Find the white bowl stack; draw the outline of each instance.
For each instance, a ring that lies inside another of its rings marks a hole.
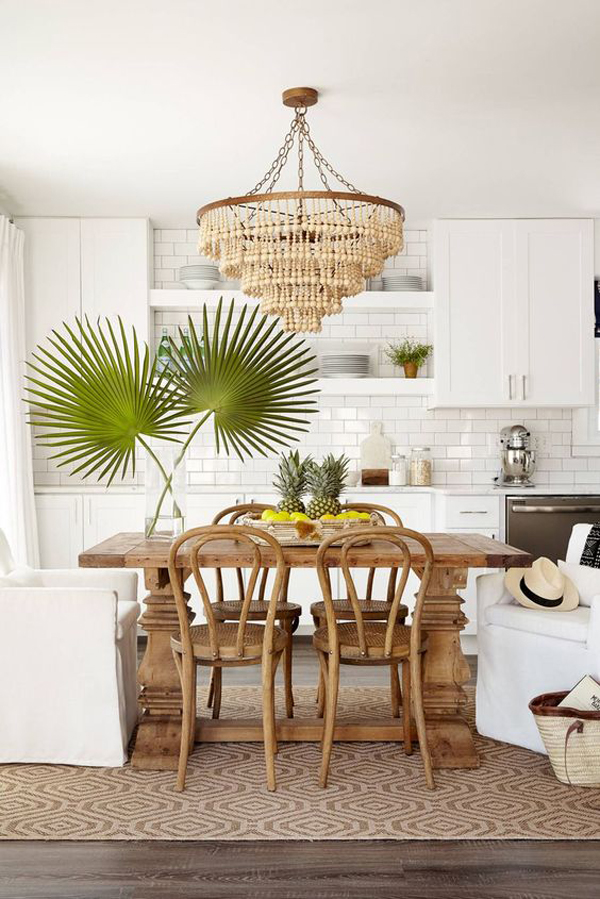
[[[383,291],[423,291],[423,279],[418,276],[414,276],[396,273],[384,273],[382,277]]]
[[[368,377],[370,366],[370,358],[369,354],[352,353],[326,353],[321,356],[320,362],[321,374],[323,378],[361,378]]]
[[[209,264],[194,264],[180,267],[179,272],[179,280],[187,289],[213,289],[219,286],[220,278],[218,266]]]

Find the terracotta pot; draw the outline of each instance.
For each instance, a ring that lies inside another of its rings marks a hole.
[[[406,378],[417,378],[418,371],[418,367],[416,363],[404,363],[403,367]]]

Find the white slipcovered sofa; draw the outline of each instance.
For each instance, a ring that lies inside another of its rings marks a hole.
[[[600,680],[600,569],[588,568],[578,569],[582,551],[591,525],[579,524],[573,528],[567,552],[564,574],[574,580],[580,591],[580,605],[572,611],[534,610],[520,606],[504,588],[504,574],[481,575],[477,580],[478,604],[478,665],[476,707],[476,727],[482,735],[544,753],[545,749],[528,704],[533,697],[543,693],[570,689],[587,673]]]
[[[38,570],[15,567],[5,538],[0,530],[0,763],[28,762],[100,766],[122,766],[127,758],[127,746],[137,719],[136,649],[139,608],[137,601],[137,574],[129,571],[98,569]]]

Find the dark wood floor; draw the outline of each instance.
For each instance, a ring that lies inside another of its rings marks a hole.
[[[421,842],[358,842],[212,843],[150,842],[0,842],[0,899],[208,899],[276,899],[429,899],[583,899],[600,899],[600,842],[532,841],[443,841]],[[309,641],[301,640],[295,657],[295,682],[300,685],[314,685],[317,671]],[[345,672],[346,683],[387,683],[385,672],[352,668]],[[244,672],[228,671],[229,683],[249,683]],[[475,659],[470,660],[475,675]]]
[[[537,843],[525,842],[488,842],[230,843],[9,843],[0,846],[0,898],[5,899],[168,899],[239,899],[401,899],[575,899],[597,899],[600,894],[600,843]]]

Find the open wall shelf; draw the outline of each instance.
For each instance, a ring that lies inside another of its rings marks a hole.
[[[253,306],[258,304],[258,300],[246,297],[240,290],[224,290],[152,289],[150,293],[150,308],[155,311],[171,311],[192,312],[200,309],[205,303],[210,308],[215,308],[222,296],[225,303],[233,299]],[[354,297],[344,298],[343,303],[344,311],[360,311],[395,310],[407,312],[414,311],[427,311],[433,309],[433,292],[427,291],[412,292],[366,291]]]
[[[324,395],[354,396],[361,395],[375,396],[380,395],[421,396],[430,396],[433,392],[433,378],[420,377],[413,379],[399,378],[361,378],[319,379],[318,386]]]

